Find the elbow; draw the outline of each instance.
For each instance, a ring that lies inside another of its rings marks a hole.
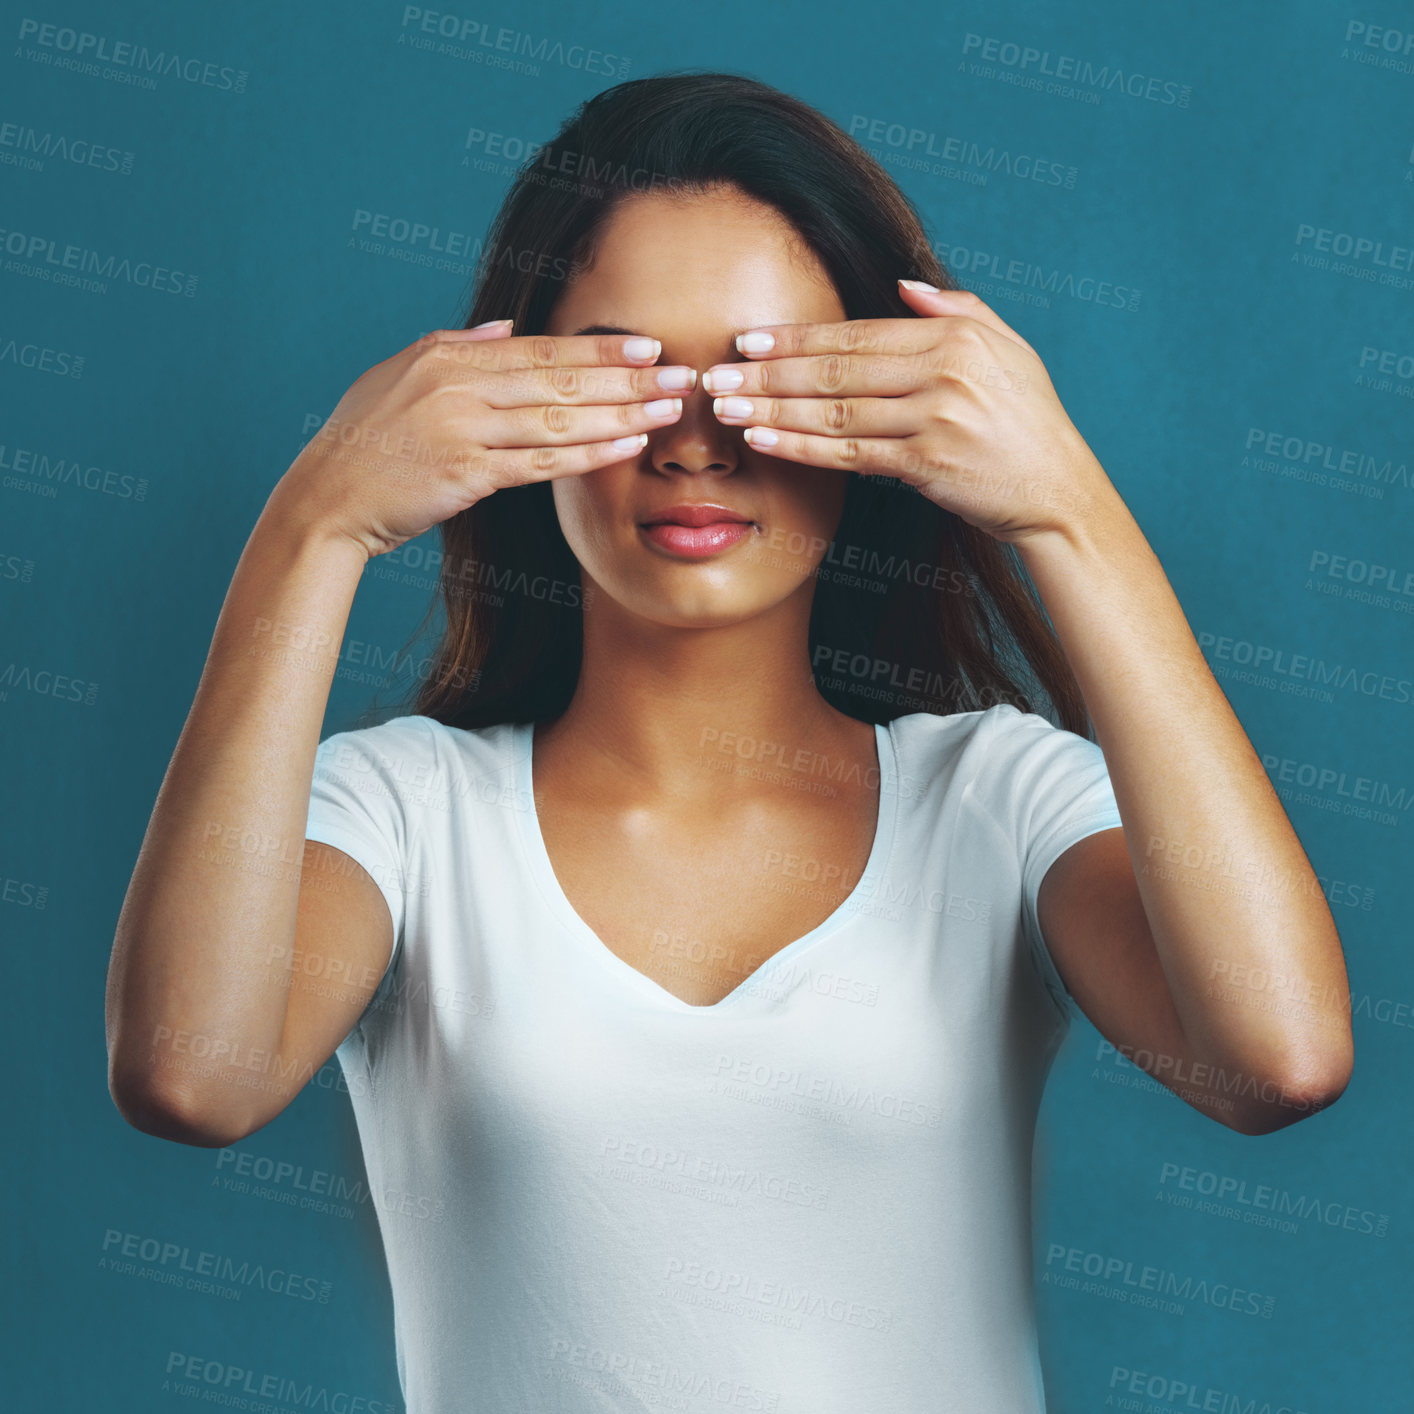
[[[142,1133],[176,1143],[203,1148],[227,1148],[245,1138],[250,1131],[233,1116],[214,1115],[192,1094],[156,1083],[150,1074],[134,1074],[109,1066],[109,1092],[116,1108],[127,1124]]]
[[[1348,1087],[1353,1071],[1353,1048],[1348,1042],[1317,1058],[1313,1059],[1262,1086],[1262,1101],[1235,1117],[1230,1127],[1245,1135],[1258,1136],[1278,1131],[1327,1109],[1338,1100]]]

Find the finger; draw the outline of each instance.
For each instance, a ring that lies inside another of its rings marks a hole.
[[[499,487],[538,482],[581,474],[631,458],[641,453],[647,442],[647,434],[639,433],[617,438],[582,444],[511,449],[493,449],[485,458],[493,480]]]
[[[488,321],[465,329],[445,331],[451,341],[506,337],[510,335],[513,329],[514,321],[509,318]]]
[[[900,285],[900,294],[923,315],[956,314],[971,318],[1034,353],[1033,347],[973,292],[964,290],[942,290],[932,291],[916,290]]]
[[[661,341],[645,336],[598,335],[556,336],[540,334],[468,342],[464,337],[460,339],[439,337],[444,331],[438,331],[431,347],[436,356],[476,369],[504,370],[596,366],[641,366],[654,364],[661,353]]]
[[[907,442],[900,438],[835,437],[766,428],[751,424],[745,430],[746,441],[754,450],[795,462],[821,468],[836,468],[866,475],[898,475],[908,462]]]
[[[870,354],[915,354],[937,346],[940,334],[932,318],[897,319],[880,318],[845,321],[757,326],[736,336],[737,351],[759,364],[784,358],[833,353]],[[1035,354],[1035,350],[970,291],[912,292],[900,289],[905,298],[912,293],[919,304],[926,297],[931,303],[929,312],[938,316],[952,315],[975,320],[977,324]]]
[[[434,329],[419,337],[410,348],[414,350],[424,350],[435,352],[436,346],[472,342],[479,342],[508,337],[513,327],[512,319],[502,319],[465,329]]]
[[[487,406],[498,408],[556,404],[602,404],[659,399],[666,395],[685,395],[696,387],[698,370],[684,365],[655,365],[645,368],[563,366],[558,368],[514,369],[500,373],[469,371],[465,382]]]
[[[877,353],[832,353],[771,359],[755,363],[714,364],[703,375],[703,389],[713,395],[851,397],[875,394],[882,396],[902,396],[917,390],[923,383],[928,367],[921,354]],[[934,329],[931,342],[935,346],[940,340]]]
[[[736,394],[714,400],[713,412],[724,425],[752,425],[832,437],[898,437],[910,435],[918,429],[920,415],[916,404],[906,397],[860,398],[811,397],[801,398],[746,398]]]
[[[477,418],[478,437],[489,447],[508,449],[551,445],[560,446],[604,441],[669,425],[681,418],[682,397],[660,397],[651,401],[589,406],[545,405],[483,410]]]
[[[937,341],[937,333],[927,321],[914,318],[876,318],[831,322],[782,324],[757,326],[736,336],[735,344],[738,352],[751,359],[774,359],[832,353],[876,354],[881,353],[905,354],[916,353],[933,346]]]

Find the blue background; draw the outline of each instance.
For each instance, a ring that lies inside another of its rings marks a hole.
[[[0,110],[0,401],[0,729],[8,790],[0,827],[0,923],[11,968],[8,1190],[15,1238],[4,1328],[12,1408],[147,1410],[188,1407],[191,1398],[162,1389],[172,1351],[398,1405],[388,1288],[371,1204],[329,1217],[220,1186],[234,1156],[160,1142],[125,1126],[106,1092],[102,994],[113,929],[156,791],[192,699],[232,569],[272,486],[358,374],[461,312],[468,276],[351,244],[357,210],[482,236],[516,166],[496,153],[548,138],[579,100],[619,80],[692,65],[747,72],[800,96],[861,137],[920,207],[944,260],[1042,354],[1064,403],[1154,546],[1330,897],[1347,955],[1355,1009],[1356,1077],[1333,1109],[1269,1137],[1244,1138],[1206,1119],[1107,1050],[1085,1020],[1075,1021],[1044,1101],[1037,1261],[1045,1364],[1054,1410],[1213,1408],[1211,1393],[1312,1414],[1392,1407],[1411,1379],[1409,1059],[1414,1042],[1408,884],[1411,702],[1350,686],[1312,700],[1233,674],[1249,644],[1396,679],[1410,671],[1412,524],[1414,60],[1401,35],[1369,45],[1352,25],[1414,28],[1407,6],[1321,4],[1055,7],[1004,0],[953,6],[534,4],[454,13],[562,47],[566,59],[499,66],[492,46],[463,57],[412,48],[401,4],[197,6],[29,8],[7,22]],[[247,1290],[237,1303],[161,1282],[174,1258],[129,1275],[99,1265],[111,1231],[291,1268],[330,1284],[327,1304]],[[1051,1283],[1053,1245],[1275,1296],[1270,1319],[1194,1299],[1178,1315]],[[352,1115],[334,1061],[282,1116],[240,1147],[261,1162],[328,1174],[363,1176]],[[163,76],[151,88],[73,67],[63,39],[41,44],[24,17],[211,63],[210,82]],[[357,594],[348,636],[395,650],[424,613],[433,574],[380,574],[375,561]],[[1289,1232],[1175,1204],[1182,1168],[1323,1207]],[[63,284],[30,238],[180,271],[181,293],[114,278],[97,290]],[[1388,783],[1381,819],[1348,815],[1335,787],[1310,796],[1279,778],[1281,760]],[[1059,93],[1001,44],[1159,81],[1150,97],[1090,76]],[[336,678],[324,731],[353,726],[374,689],[353,664]],[[988,165],[989,148],[1051,164],[1040,182]],[[1393,570],[1397,587],[1372,596],[1359,568],[1328,573],[1333,557]],[[1303,228],[1384,244],[1342,260]],[[53,153],[61,138],[115,152],[90,166]],[[38,689],[41,671],[75,679],[75,694]],[[50,459],[48,477],[26,468],[26,452]],[[943,160],[954,138],[977,149]]]

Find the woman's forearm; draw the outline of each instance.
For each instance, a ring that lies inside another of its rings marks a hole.
[[[247,1102],[249,1092],[226,1082],[257,1053],[276,1056],[284,1024],[313,763],[339,648],[367,553],[345,537],[324,532],[294,512],[277,486],[244,547],[223,605],[195,698],[163,780],[118,921],[108,976],[106,1010],[110,1089],[126,1117],[143,1128],[156,1115],[220,1115]]]
[[[1265,770],[1202,655],[1162,567],[1119,494],[1111,488],[1076,522],[1020,540],[1016,548],[1037,587],[1083,693],[1110,774],[1145,912],[1191,1055],[1251,1075],[1265,1074],[1279,1057],[1283,1075],[1320,1088],[1349,1070],[1348,982],[1337,930],[1322,891]],[[1258,986],[1282,978],[1280,997],[1264,996]],[[1300,1007],[1272,1005],[1294,995],[1303,999]]]

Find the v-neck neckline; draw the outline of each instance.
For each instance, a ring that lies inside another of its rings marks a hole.
[[[592,930],[570,902],[555,873],[543,838],[533,787],[533,723],[511,723],[512,772],[517,798],[528,803],[516,812],[530,870],[547,904],[564,926],[607,968],[639,992],[680,1013],[711,1015],[731,1010],[745,997],[754,996],[771,973],[847,923],[874,892],[881,876],[885,873],[897,826],[898,800],[898,760],[892,724],[873,723],[879,775],[879,794],[874,836],[864,870],[847,897],[819,924],[773,953],[716,1003],[701,1006],[686,1001],[620,957]]]

